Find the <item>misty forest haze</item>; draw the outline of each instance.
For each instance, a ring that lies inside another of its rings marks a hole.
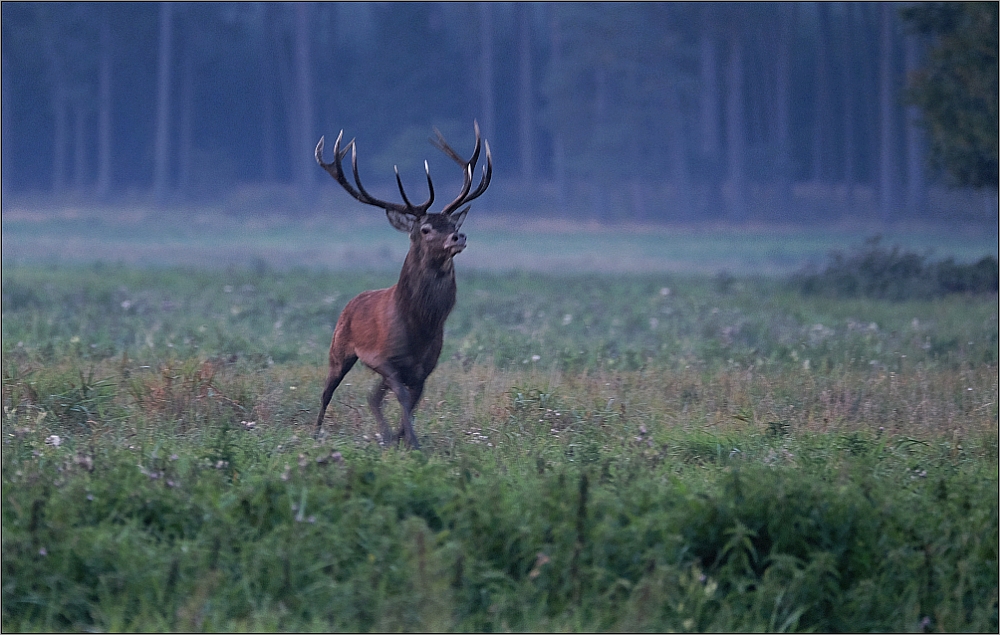
[[[12,200],[181,203],[220,202],[234,208],[247,201],[277,213],[309,209],[318,191],[338,187],[315,164],[312,151],[320,135],[357,137],[362,175],[371,191],[393,195],[392,166],[398,163],[405,182],[418,188],[425,157],[437,179],[459,181],[453,166],[425,142],[435,126],[462,152],[472,145],[472,121],[477,118],[494,151],[496,175],[487,208],[610,221],[719,222],[996,221],[996,183],[978,190],[949,187],[942,171],[930,168],[920,109],[907,100],[907,80],[925,63],[934,39],[903,22],[900,5],[888,3],[558,3],[66,3],[3,3],[3,191],[6,205]]]

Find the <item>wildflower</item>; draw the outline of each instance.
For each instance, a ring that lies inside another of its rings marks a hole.
[[[540,360],[541,359],[540,355],[535,354],[537,355],[532,355],[531,360],[534,362],[536,362]]]
[[[95,500],[93,494],[89,493],[88,494],[86,497],[86,500],[91,501]]]
[[[660,289],[660,295],[664,297],[665,297],[669,296],[671,292],[670,288],[666,287],[664,287]]]
[[[57,448],[61,445],[62,441],[60,437],[54,434],[49,436],[44,440],[47,445],[51,445]]]
[[[38,554],[43,557],[48,555],[45,547],[43,547],[39,549]]]

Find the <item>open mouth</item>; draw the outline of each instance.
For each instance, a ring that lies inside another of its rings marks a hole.
[[[466,240],[464,236],[455,239],[454,243],[450,246],[451,254],[452,256],[456,255],[465,249],[466,245]]]

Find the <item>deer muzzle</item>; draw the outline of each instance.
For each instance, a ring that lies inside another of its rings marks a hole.
[[[462,251],[463,251],[466,246],[466,235],[463,233],[456,233],[458,232],[452,234],[447,238],[445,246],[450,252],[452,256],[456,255]]]

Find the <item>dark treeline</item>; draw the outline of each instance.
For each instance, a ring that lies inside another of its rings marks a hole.
[[[471,120],[477,118],[493,149],[496,172],[488,206],[606,220],[729,221],[832,221],[879,218],[888,221],[962,215],[968,219],[995,220],[994,195],[945,190],[927,165],[919,111],[905,101],[906,77],[920,66],[930,40],[903,27],[898,5],[873,3],[731,4],[583,3],[323,3],[200,4],[196,3],[2,3],[3,194],[50,195],[99,201],[147,199],[165,202],[267,199],[277,208],[300,209],[318,189],[336,187],[312,159],[319,135],[357,137],[366,185],[389,193],[393,163],[415,190],[421,183],[422,159],[429,158],[435,179],[458,181],[454,165],[424,142],[435,125],[459,148],[471,147]]]

